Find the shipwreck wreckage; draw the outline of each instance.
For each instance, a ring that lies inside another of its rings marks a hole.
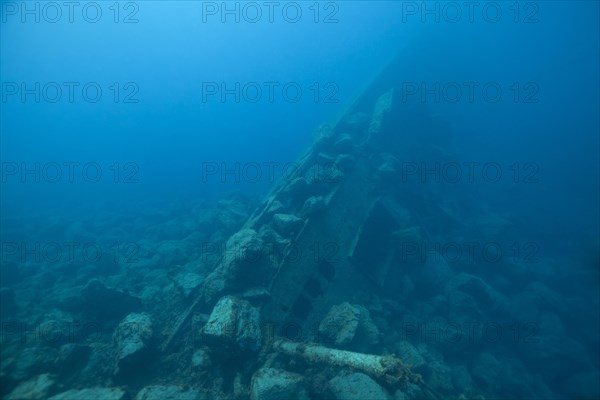
[[[182,305],[179,311],[171,314],[172,320],[164,334],[163,354],[189,350],[192,325],[194,313],[209,313],[210,317],[202,331],[209,337],[217,337],[224,328],[219,314],[232,313],[239,315],[258,312],[261,326],[229,326],[227,335],[233,336],[242,329],[247,337],[260,336],[261,352],[276,353],[308,362],[347,368],[365,373],[378,381],[394,386],[409,382],[419,385],[427,397],[435,399],[441,398],[399,358],[389,355],[373,355],[339,349],[320,344],[317,328],[332,306],[349,301],[357,291],[372,291],[380,289],[399,272],[393,261],[399,249],[394,244],[398,236],[412,235],[408,219],[414,218],[403,205],[404,188],[399,187],[398,164],[400,159],[414,154],[402,132],[398,131],[398,122],[408,105],[400,97],[399,83],[389,77],[397,75],[399,59],[394,59],[374,79],[335,123],[322,128],[313,145],[296,163],[302,173],[278,183],[255,210],[238,232],[229,239],[219,262],[192,295],[193,303]],[[250,310],[235,304],[234,299],[240,299],[253,306]]]

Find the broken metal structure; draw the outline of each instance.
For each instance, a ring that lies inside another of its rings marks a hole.
[[[227,295],[233,295],[256,303],[260,311],[261,325],[270,327],[269,349],[290,355],[297,353],[298,345],[280,338],[293,336],[308,343],[319,342],[315,336],[305,336],[310,332],[314,332],[332,305],[347,301],[360,291],[373,292],[383,288],[398,272],[394,262],[399,250],[394,241],[400,236],[417,237],[428,232],[415,232],[415,215],[407,211],[402,199],[406,194],[399,187],[399,160],[408,154],[397,120],[407,105],[402,103],[397,83],[391,78],[400,61],[393,61],[367,88],[337,122],[328,127],[322,127],[313,145],[297,163],[299,174],[278,183],[237,233],[230,238],[219,263],[196,291],[193,303],[177,316],[163,344],[163,351],[168,352],[183,341],[178,339],[189,330],[191,317],[194,312],[210,312],[217,301]],[[373,372],[385,367],[380,363],[383,357],[367,355],[356,356],[328,351],[326,347],[312,346],[313,350],[324,363],[349,366]],[[409,372],[401,367],[397,378],[410,376]],[[347,358],[363,366],[349,364]]]

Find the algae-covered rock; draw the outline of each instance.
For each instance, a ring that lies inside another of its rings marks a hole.
[[[30,400],[39,400],[46,399],[49,392],[55,382],[49,373],[36,376],[33,378],[18,385],[6,398],[6,400],[21,400],[25,399]]]
[[[131,313],[117,327],[113,336],[117,351],[117,364],[115,369],[115,373],[120,373],[124,369],[138,369],[137,364],[143,361],[145,356],[148,352],[148,345],[153,335],[152,322],[149,316],[143,313]]]
[[[302,226],[304,222],[301,218],[288,214],[275,214],[273,217],[272,224],[274,229],[283,236],[287,236],[293,233],[297,233]]]
[[[260,324],[260,315],[258,309],[254,307],[247,301],[239,299],[233,296],[225,296],[219,300],[213,309],[207,322],[202,331],[204,338],[209,345],[219,350],[234,349],[241,351],[256,351],[260,348],[262,338]]]
[[[136,396],[134,400],[206,400],[210,398],[203,392],[191,389],[184,389],[180,387],[172,385],[168,386],[162,386],[154,385],[143,388]]]
[[[389,395],[380,385],[367,375],[362,373],[342,373],[329,381],[330,389],[336,400],[363,400],[367,399],[372,400],[389,400]]]
[[[58,394],[49,398],[48,400],[85,400],[89,399],[102,400],[121,400],[125,398],[125,392],[119,388],[87,388],[85,389],[74,389],[64,392]]]
[[[301,375],[273,368],[262,368],[253,375],[251,385],[251,400],[278,400],[282,399],[291,400],[309,400],[302,383],[303,379]]]
[[[340,347],[349,347],[351,344],[353,348],[364,348],[378,343],[379,339],[379,333],[377,328],[372,321],[369,313],[367,309],[358,305],[352,305],[346,302],[332,307],[329,312],[319,325],[319,332],[321,339]]]

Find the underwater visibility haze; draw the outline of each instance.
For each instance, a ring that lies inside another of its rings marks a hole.
[[[1,1],[0,25],[0,395],[3,399],[104,400],[265,400],[600,399],[600,3],[596,1],[256,1]]]

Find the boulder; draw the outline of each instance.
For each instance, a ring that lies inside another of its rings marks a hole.
[[[201,275],[193,273],[187,272],[182,273],[178,274],[174,277],[174,282],[177,288],[183,293],[185,297],[187,297],[202,283],[203,279]]]
[[[367,375],[362,373],[342,373],[329,381],[329,387],[336,400],[389,400],[389,396],[385,390],[380,385]]]
[[[309,400],[302,383],[303,379],[301,375],[274,368],[262,368],[253,375],[251,383],[251,400],[278,400],[282,399],[291,400]]]
[[[264,242],[261,236],[253,229],[242,229],[230,237],[226,244],[219,266],[212,272],[208,275],[202,284],[202,290],[206,299],[207,303],[211,303],[222,296],[226,292],[230,293],[239,289],[242,284],[245,288],[252,284],[263,284],[271,268],[269,257],[265,255],[264,247]]]
[[[245,291],[241,294],[241,298],[248,301],[253,305],[257,306],[263,304],[271,298],[271,295],[267,288],[263,287],[254,287]]]
[[[200,349],[196,351],[195,351],[192,356],[192,363],[193,367],[200,369],[204,369],[210,366],[211,365],[211,361],[209,353],[206,349]]]
[[[35,346],[23,349],[18,356],[15,363],[10,372],[10,377],[16,381],[21,381],[35,375],[43,373],[53,369],[55,366],[55,362],[58,352],[57,348],[44,346]]]
[[[226,245],[226,250],[223,254],[222,261],[222,268],[228,279],[233,279],[250,274],[250,271],[244,271],[248,268],[254,275],[257,270],[257,265],[261,264],[264,260],[261,255],[264,244],[262,239],[256,231],[252,229],[242,229],[230,237]]]
[[[84,389],[74,389],[63,392],[49,398],[48,400],[82,400],[86,399],[109,400],[121,400],[125,398],[125,392],[119,388],[88,388]]]
[[[267,211],[267,213],[271,215],[279,213],[282,213],[285,208],[283,204],[278,200],[274,200],[269,207]]]
[[[143,313],[131,313],[124,320],[120,322],[114,333],[113,338],[117,351],[117,362],[115,370],[115,374],[140,368],[140,364],[145,360],[150,350],[148,345],[153,335],[152,322],[149,316]]]
[[[396,343],[393,349],[395,354],[406,364],[411,367],[412,370],[420,373],[426,365],[426,361],[417,349],[410,342],[406,341],[402,341],[397,343]]]
[[[368,310],[362,306],[350,304],[346,302],[332,307],[329,312],[321,322],[319,326],[319,333],[321,340],[339,347],[349,347],[363,349],[376,344],[379,342],[379,333],[377,328],[371,320]]]
[[[476,301],[480,309],[492,311],[503,311],[508,310],[508,301],[497,291],[480,278],[476,276],[465,273],[460,273],[451,279],[446,286],[446,293],[452,293],[459,291],[465,293],[473,297]]]
[[[273,217],[272,224],[273,228],[279,233],[284,236],[288,236],[298,232],[304,223],[304,220],[300,218],[290,214],[275,214]]]
[[[42,400],[47,398],[50,390],[55,383],[50,374],[42,374],[20,384],[6,397],[6,400],[21,400],[25,399],[30,400]]]
[[[203,400],[208,399],[208,396],[203,392],[191,389],[184,389],[180,387],[172,385],[168,386],[162,386],[154,385],[143,388],[136,396],[134,400]]]
[[[304,217],[307,217],[316,213],[324,209],[326,205],[323,196],[312,196],[305,201],[302,209],[300,214]]]
[[[254,352],[260,349],[262,338],[260,324],[260,315],[258,309],[252,306],[248,301],[239,299],[233,296],[225,296],[219,300],[213,309],[206,324],[202,329],[203,337],[208,345],[223,352],[227,352],[233,350]]]

